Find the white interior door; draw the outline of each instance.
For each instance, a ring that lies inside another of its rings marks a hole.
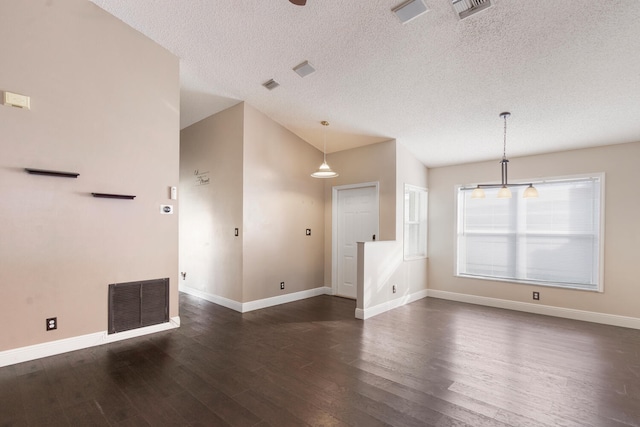
[[[357,242],[365,242],[377,239],[378,231],[378,221],[379,211],[377,186],[372,185],[357,188],[337,189],[337,219],[336,224],[337,249],[336,282],[336,295],[356,299],[357,295]]]

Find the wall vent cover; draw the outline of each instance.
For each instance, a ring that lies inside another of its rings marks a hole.
[[[169,322],[169,278],[133,282],[109,284],[108,319],[108,333],[110,334],[152,325]]]
[[[481,11],[491,6],[491,0],[453,0],[452,3],[461,20],[473,14]]]

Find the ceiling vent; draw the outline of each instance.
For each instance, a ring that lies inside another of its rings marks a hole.
[[[301,77],[305,77],[310,74],[311,74],[316,71],[314,67],[307,61],[303,62],[292,69]]]
[[[279,83],[272,79],[271,79],[266,82],[262,84],[263,86],[269,90],[272,90],[279,86]]]
[[[454,8],[458,14],[460,19],[463,19],[467,17],[483,10],[491,6],[491,0],[453,0],[453,4]]]
[[[410,0],[403,3],[392,10],[396,15],[402,24],[406,23],[423,14],[428,10],[422,0]]]

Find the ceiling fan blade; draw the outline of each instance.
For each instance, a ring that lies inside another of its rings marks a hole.
[[[289,0],[292,4],[300,6],[302,6],[306,5],[306,0]]]

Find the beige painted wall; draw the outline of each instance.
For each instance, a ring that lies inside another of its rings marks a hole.
[[[395,191],[395,216],[394,220],[396,239],[388,241],[368,242],[358,247],[359,274],[363,277],[359,279],[357,308],[363,310],[383,305],[398,298],[405,298],[427,289],[428,285],[427,268],[427,259],[404,261],[404,185],[409,184],[424,188],[428,188],[428,169],[420,162],[401,144],[396,144],[395,167],[397,177]],[[393,284],[398,291],[393,293]]]
[[[315,148],[249,105],[245,104],[244,141],[244,236],[243,276],[244,284],[243,303],[323,286],[323,265],[324,261],[323,182],[310,176],[322,160],[322,154]],[[285,291],[280,290],[281,281],[285,281]],[[304,234],[307,228],[311,229],[311,237]]]
[[[180,209],[180,271],[187,273],[185,279],[180,276],[180,285],[235,301],[242,301],[242,296],[243,192],[243,140],[244,104],[239,104],[181,130],[180,157],[180,187],[179,191]],[[240,237],[235,237],[234,228],[240,228]],[[199,179],[210,180],[204,185]]]
[[[0,51],[3,59],[0,68],[0,89],[31,96],[31,111],[0,106],[1,151],[0,162],[0,191],[2,195],[0,255],[0,351],[107,330],[107,290],[110,283],[169,277],[171,285],[171,316],[178,316],[177,295],[178,215],[160,215],[159,204],[170,203],[168,188],[178,183],[179,117],[178,59],[87,0],[46,1],[40,0],[2,2],[0,14]],[[77,179],[36,176],[23,172],[25,167],[79,172]],[[136,194],[136,200],[113,200],[92,198],[90,192]],[[45,317],[58,317],[58,330],[45,332]]]
[[[380,240],[396,240],[396,141],[388,141],[376,144],[339,152],[327,155],[327,161],[331,168],[339,173],[339,177],[325,180],[324,189],[324,221],[325,225],[324,246],[325,259],[324,274],[325,286],[331,286],[332,270],[332,190],[334,186],[338,186],[370,182],[379,182],[379,199],[380,207],[379,226]],[[320,165],[314,166],[314,171]]]
[[[181,174],[180,271],[187,272],[186,280],[181,280],[181,284],[214,297],[223,297],[238,304],[315,288],[322,286],[324,260],[323,183],[308,176],[322,160],[322,153],[246,103],[241,103],[184,129],[181,134]],[[196,185],[194,170],[209,171],[210,185]],[[240,228],[240,237],[234,237],[234,227]],[[313,231],[311,237],[304,234],[307,227]],[[285,291],[280,290],[281,281],[285,281]]]
[[[640,156],[640,142],[510,159],[509,180],[528,179],[597,172],[605,172],[605,273],[603,293],[560,289],[466,278],[454,277],[455,248],[454,243],[456,214],[454,185],[499,181],[501,172],[497,161],[429,169],[429,231],[429,288],[465,294],[496,298],[514,301],[533,302],[531,298],[533,289],[541,293],[541,304],[559,307],[640,318],[640,288],[637,284],[637,255],[640,244],[640,222],[637,215],[640,210],[640,199],[635,196],[640,178],[638,163]]]

